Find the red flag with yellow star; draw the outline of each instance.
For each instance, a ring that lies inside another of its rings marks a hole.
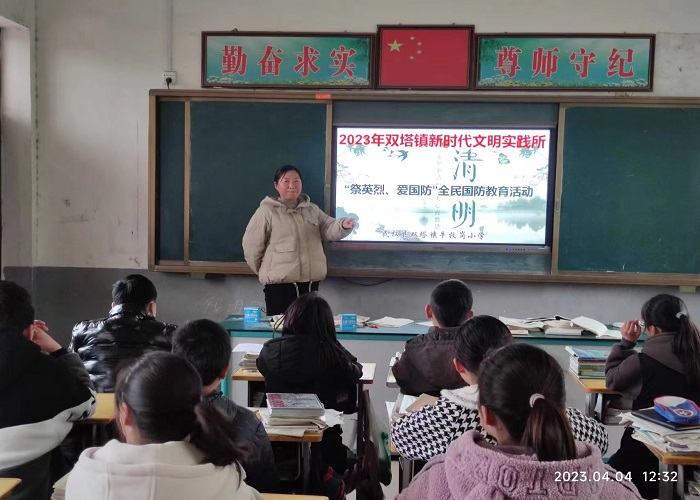
[[[470,82],[469,73],[473,26],[426,27],[416,26],[379,26],[379,87],[390,88],[469,88]]]

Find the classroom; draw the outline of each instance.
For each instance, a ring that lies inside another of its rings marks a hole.
[[[55,340],[67,346],[73,324],[82,319],[102,317],[109,308],[109,285],[129,273],[142,273],[154,282],[158,290],[158,318],[177,325],[198,317],[220,321],[232,314],[242,314],[244,306],[264,306],[263,291],[255,275],[149,272],[149,90],[164,90],[163,70],[177,71],[176,91],[201,90],[201,31],[375,32],[378,24],[471,24],[481,33],[647,33],[656,35],[653,92],[599,92],[597,96],[632,95],[636,98],[700,98],[700,35],[697,28],[700,4],[694,0],[674,0],[666,4],[654,0],[573,2],[497,0],[419,2],[395,0],[358,3],[272,0],[261,5],[243,1],[143,0],[0,0],[1,224],[0,264],[3,279],[16,281],[31,292],[38,317],[50,324]],[[447,269],[442,278],[356,277],[331,276],[324,280],[320,292],[336,313],[347,312],[375,318],[389,316],[422,320],[426,300],[434,286],[445,278],[459,278],[468,283],[474,295],[474,313],[517,318],[554,315],[591,317],[608,324],[638,317],[641,304],[659,292],[680,296],[693,314],[700,315],[699,275],[678,284],[642,284],[518,279],[516,270],[509,278],[490,279],[482,273],[463,272],[452,277]],[[398,391],[385,387],[382,380],[390,357],[404,342],[388,342],[379,349],[372,343],[353,339],[343,343],[362,361],[377,363],[377,379],[371,393],[376,405],[395,398]],[[676,227],[681,242],[696,220],[667,220],[664,224]],[[582,408],[583,395],[567,380],[568,405]],[[557,96],[549,92],[521,92],[516,95],[547,100]],[[657,185],[657,196],[674,198],[674,185]],[[279,165],[251,165],[271,178]],[[547,347],[563,365],[567,359],[560,345]],[[640,234],[625,245],[644,245],[648,235]],[[699,187],[696,174],[688,183]],[[586,98],[594,93],[578,92]]]

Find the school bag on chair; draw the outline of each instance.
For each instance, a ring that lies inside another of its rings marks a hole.
[[[347,493],[355,490],[357,500],[381,500],[385,497],[380,484],[389,485],[391,482],[391,465],[388,441],[389,430],[388,417],[382,421],[380,416],[376,415],[372,408],[368,390],[364,390],[360,396],[360,406],[364,411],[358,412],[364,415],[362,419],[358,419],[358,440],[357,461],[355,465],[346,475],[345,482],[347,486]]]

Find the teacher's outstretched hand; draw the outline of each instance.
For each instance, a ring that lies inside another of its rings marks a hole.
[[[264,286],[267,315],[283,314],[291,303],[302,294],[318,290],[320,281],[326,277],[327,267],[322,241],[337,241],[349,235],[355,226],[355,220],[348,218],[335,219],[327,215],[302,192],[302,178],[300,170],[291,164],[280,168],[274,175],[274,187],[279,196],[264,198],[250,220],[245,232],[242,243],[246,261]]]

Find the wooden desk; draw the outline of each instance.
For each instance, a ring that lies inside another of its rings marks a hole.
[[[678,481],[658,481],[659,487],[659,500],[672,500],[674,497],[674,485],[676,494],[681,498],[684,498],[684,489],[683,466],[696,466],[700,465],[700,454],[683,454],[664,452],[649,445],[646,445],[659,461],[659,472],[668,474],[666,477],[673,477]]]
[[[86,419],[75,422],[78,425],[88,425],[92,426],[91,432],[86,432],[83,436],[83,446],[88,447],[99,446],[105,443],[107,439],[107,435],[102,426],[108,425],[114,421],[115,417],[115,399],[113,393],[98,393],[96,396],[96,409],[93,415]]]
[[[244,368],[240,367],[231,376],[232,380],[240,381],[255,382],[264,382],[264,377],[257,369],[253,368]]]
[[[92,425],[105,425],[111,423],[115,417],[115,399],[113,393],[97,393],[96,398],[97,404],[96,409],[93,415],[86,419],[76,422],[77,424]]]
[[[376,370],[376,363],[361,363],[363,371],[362,376],[359,381],[359,385],[369,385],[373,384]]]
[[[231,379],[235,381],[243,381],[248,382],[248,406],[253,406],[251,399],[251,391],[253,384],[257,384],[264,383],[264,377],[257,369],[240,367],[231,375]],[[376,363],[361,363],[363,372],[358,384],[360,386],[373,384],[376,370]]]
[[[398,388],[398,385],[395,377],[392,370],[392,366],[390,366],[387,377],[386,382],[386,386],[390,388]]]
[[[597,395],[601,395],[620,394],[615,391],[606,388],[604,379],[590,379],[580,378],[568,371],[568,375],[575,381],[580,388],[584,391],[586,400],[586,415],[595,418],[595,410]]]
[[[21,484],[21,480],[14,478],[0,478],[0,500],[10,499],[11,491]]]

